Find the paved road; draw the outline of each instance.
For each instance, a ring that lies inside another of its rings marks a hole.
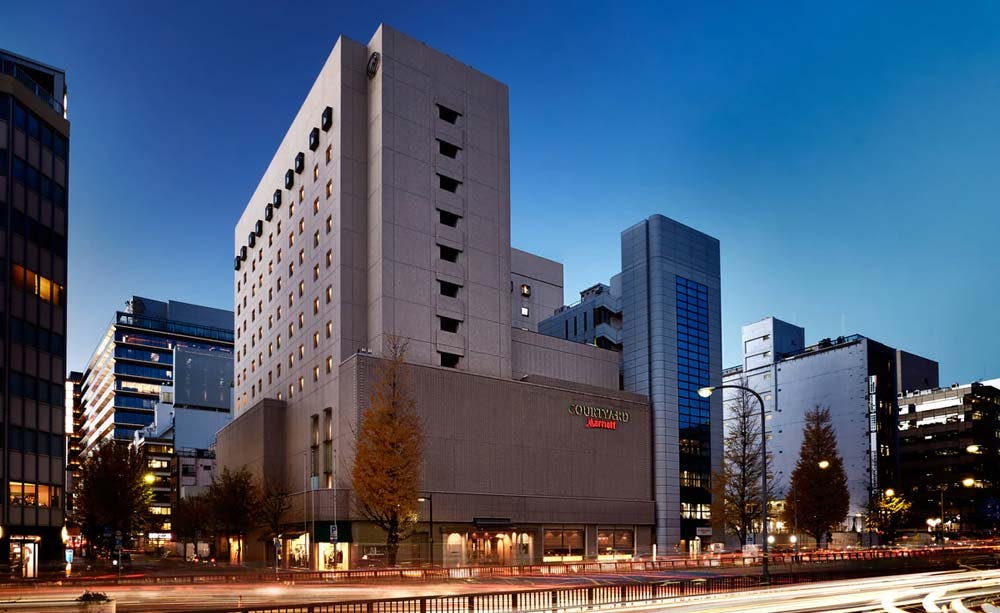
[[[626,607],[637,612],[664,611],[679,613],[709,612],[722,613],[809,613],[818,612],[849,613],[877,611],[896,613],[915,605],[922,611],[921,603],[930,593],[934,602],[946,604],[966,594],[1000,594],[1000,570],[932,572],[816,583],[746,592],[669,599],[646,605]],[[312,584],[288,585],[262,584],[159,586],[131,586],[100,588],[116,599],[121,613],[181,611],[259,604],[287,604],[428,595],[449,595],[618,582],[649,581],[652,575],[609,576],[588,576],[527,578],[470,582],[422,583],[362,585]],[[83,590],[75,587],[6,591],[0,594],[0,611],[65,612],[71,610],[55,601],[75,597]]]

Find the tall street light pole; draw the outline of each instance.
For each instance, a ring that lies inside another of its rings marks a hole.
[[[754,390],[747,387],[736,385],[721,385],[700,388],[697,393],[704,398],[709,398],[715,390],[728,389],[735,389],[750,393],[756,398],[760,406],[762,467],[761,484],[762,490],[761,494],[762,502],[761,516],[762,526],[762,584],[769,584],[768,550],[767,503],[768,505],[767,495],[768,491],[767,482],[766,419],[765,405],[762,397]]]
[[[434,536],[433,527],[434,523],[433,516],[433,498],[431,494],[426,494],[417,498],[417,502],[427,502],[429,506],[429,525],[428,527],[429,531],[430,561],[430,565],[434,566]]]

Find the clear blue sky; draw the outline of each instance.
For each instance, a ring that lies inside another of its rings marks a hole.
[[[806,327],[807,341],[854,332],[939,360],[944,384],[1000,375],[1000,283],[1000,165],[1000,6],[990,2],[915,3],[656,3],[626,7],[575,2],[480,5],[358,2],[266,3],[180,1],[160,3],[11,2],[0,25],[0,46],[67,69],[72,120],[69,368],[82,368],[114,312],[131,293],[232,308],[232,226],[339,33],[364,42],[382,20],[510,85],[512,243],[566,264],[566,301],[594,281],[605,280],[619,268],[619,231],[651,213],[662,213],[718,237],[722,244],[724,364],[738,361],[740,325],[771,314]]]

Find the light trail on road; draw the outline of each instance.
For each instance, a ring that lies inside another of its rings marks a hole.
[[[675,613],[843,613],[921,611],[947,605],[950,611],[961,611],[963,606],[977,613],[983,609],[962,603],[962,599],[1000,594],[1000,570],[962,570],[929,572],[811,583],[720,594],[674,597],[644,604],[622,605],[595,605],[588,610],[626,609],[637,612],[664,611]],[[536,580],[517,585],[512,582],[445,583],[380,585],[308,584],[289,585],[276,583],[166,586],[130,586],[98,588],[116,600],[118,613],[196,611],[200,609],[246,606],[270,606],[355,600],[469,594],[567,587],[565,581]],[[54,600],[71,598],[83,592],[79,587],[32,589],[0,593],[0,608],[13,611],[51,612],[68,610],[66,604],[57,605]],[[559,609],[569,613],[588,607]],[[655,581],[659,577],[649,576],[643,579]],[[476,613],[492,613],[485,608]],[[626,580],[640,579],[633,575]]]

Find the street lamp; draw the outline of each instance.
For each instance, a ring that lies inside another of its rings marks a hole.
[[[767,512],[767,495],[768,491],[767,482],[766,421],[765,405],[762,397],[754,390],[747,387],[736,385],[721,385],[719,386],[708,386],[698,389],[698,395],[703,398],[709,398],[715,390],[726,389],[734,389],[750,393],[756,398],[760,406],[761,430],[761,444],[762,462],[761,485],[762,508],[761,512],[762,530],[762,584],[769,584],[768,555]]]
[[[830,464],[830,462],[829,461],[824,459],[818,462],[818,467],[825,470],[825,469],[829,468]]]
[[[152,485],[155,481],[156,480],[156,476],[154,474],[150,473],[146,473],[143,477],[143,481],[148,485]]]
[[[429,528],[430,563],[432,567],[434,564],[434,540],[433,523],[434,525],[433,516],[433,498],[431,494],[426,494],[417,498],[417,502],[427,502],[429,506]]]

